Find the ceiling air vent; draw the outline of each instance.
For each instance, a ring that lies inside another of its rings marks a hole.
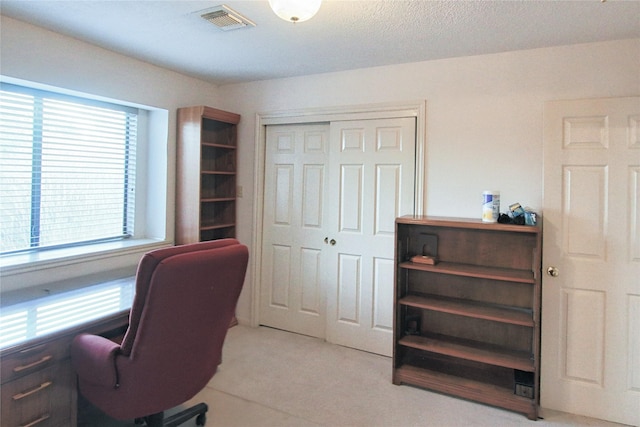
[[[247,27],[255,27],[255,23],[251,21],[225,5],[221,5],[199,12],[200,16],[224,31],[228,31]]]

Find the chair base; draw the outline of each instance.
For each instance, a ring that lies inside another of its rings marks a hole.
[[[146,423],[147,427],[176,427],[197,416],[196,425],[200,426],[204,426],[206,422],[206,413],[208,410],[208,406],[204,403],[200,403],[173,415],[165,419],[163,412],[154,414],[141,418],[135,420],[136,424]]]

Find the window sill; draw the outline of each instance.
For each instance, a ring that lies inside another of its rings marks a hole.
[[[54,268],[119,256],[124,256],[137,253],[144,253],[162,247],[169,246],[170,242],[152,239],[132,239],[68,248],[47,250],[38,252],[9,255],[0,257],[0,267],[2,277],[32,272],[48,268]]]

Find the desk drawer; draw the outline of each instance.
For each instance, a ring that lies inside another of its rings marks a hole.
[[[67,360],[63,362],[54,364],[49,367],[6,383],[2,385],[1,400],[1,420],[0,424],[4,427],[16,427],[20,426],[39,427],[54,427],[71,425],[71,408],[69,404],[72,398],[72,382],[70,364]]]
[[[3,356],[0,362],[1,376],[1,384],[7,382],[50,366],[69,357],[69,350],[71,338],[65,338],[55,341],[47,342],[22,349]]]

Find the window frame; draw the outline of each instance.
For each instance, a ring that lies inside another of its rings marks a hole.
[[[0,82],[49,91],[65,95],[83,97],[94,101],[120,104],[139,109],[135,199],[136,206],[134,234],[131,238],[114,241],[93,243],[78,246],[4,255],[0,255],[0,290],[2,294],[2,306],[6,303],[51,292],[55,289],[65,289],[82,286],[76,278],[81,277],[91,280],[97,277],[101,280],[109,280],[134,274],[140,257],[148,251],[173,245],[173,226],[169,212],[172,205],[169,178],[171,174],[169,144],[169,128],[176,123],[169,116],[169,110],[124,100],[118,100],[103,96],[0,75]]]
[[[94,239],[80,240],[68,242],[63,242],[42,246],[41,221],[42,209],[41,200],[45,194],[42,190],[42,155],[44,147],[44,116],[45,100],[52,100],[66,103],[72,106],[82,106],[120,112],[125,114],[124,124],[127,129],[132,125],[130,115],[135,115],[137,129],[137,119],[141,109],[117,103],[97,100],[83,96],[73,95],[0,81],[0,90],[32,97],[34,109],[32,126],[31,177],[30,219],[29,234],[29,245],[22,248],[0,252],[0,257],[18,253],[57,249],[62,249],[75,246],[86,246],[91,244],[126,239],[132,237],[135,223],[135,210],[131,216],[128,209],[131,204],[130,190],[135,188],[136,169],[130,169],[131,161],[135,162],[135,150],[138,143],[137,133],[131,138],[129,132],[125,132],[124,153],[124,170],[122,199],[122,226],[121,233]]]

